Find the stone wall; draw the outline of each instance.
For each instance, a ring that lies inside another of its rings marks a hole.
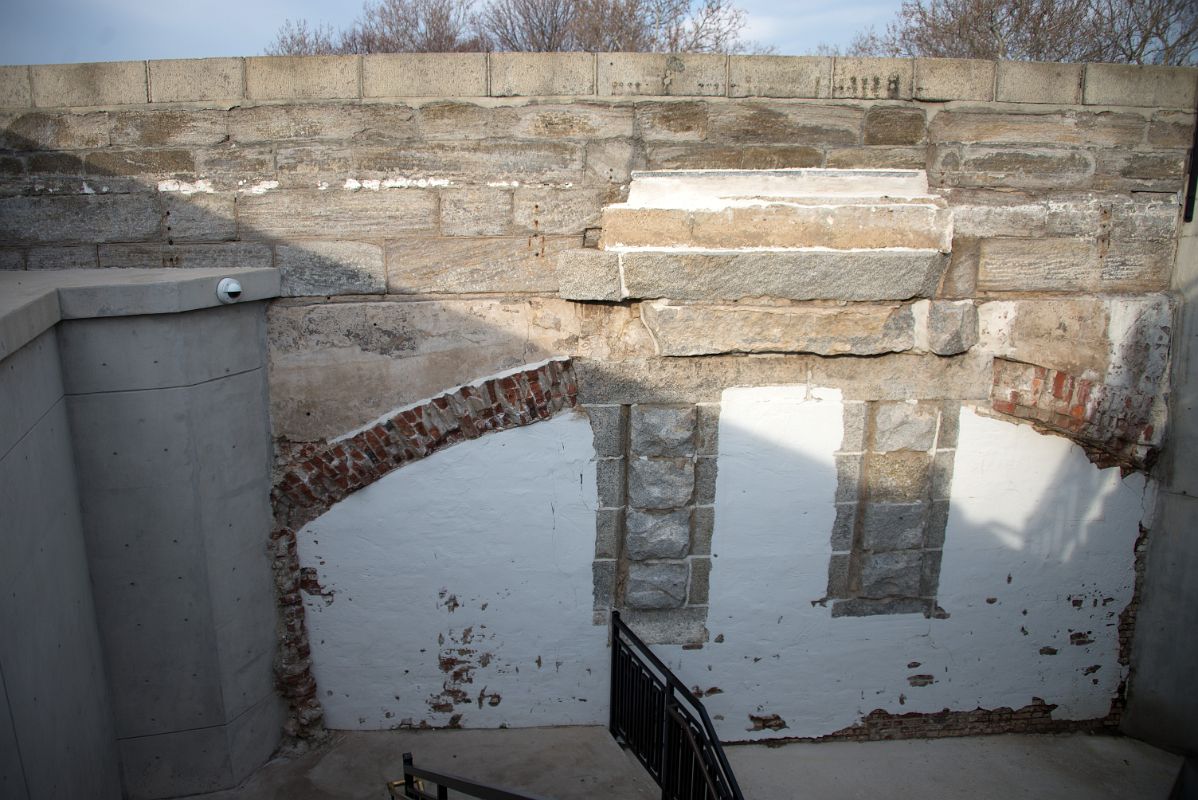
[[[289,600],[313,561],[295,546],[314,515],[294,513],[308,475],[330,479],[332,503],[366,486],[337,480],[396,456],[365,427],[406,407],[426,408],[482,377],[551,359],[570,359],[579,404],[593,425],[597,499],[593,567],[585,595],[595,623],[617,605],[656,643],[712,648],[716,584],[735,559],[715,558],[723,511],[720,436],[726,389],[794,385],[840,393],[840,435],[825,455],[840,467],[828,498],[799,495],[789,513],[834,512],[820,538],[818,612],[835,618],[915,615],[933,627],[956,612],[943,599],[953,491],[960,474],[954,423],[966,410],[1077,442],[1099,467],[1149,470],[1163,442],[1174,301],[1169,293],[1198,82],[1195,69],[927,60],[604,54],[438,54],[237,59],[0,68],[0,266],[7,269],[277,266],[285,294],[268,311],[272,424],[276,442],[277,579],[285,605],[280,676],[294,702],[291,732],[318,732],[321,712],[300,605]],[[741,186],[735,209],[639,198],[684,170],[719,170],[716,181],[788,180],[799,170],[869,170],[923,187],[862,200],[851,173],[814,173],[815,188],[765,198]],[[950,710],[1043,708],[1033,698],[1092,719],[1123,683],[1044,685],[1074,697],[1035,696],[1038,685],[994,703],[979,674],[976,694],[944,694]],[[854,724],[837,713],[803,735],[830,735]],[[1129,526],[1125,551],[1107,556],[1130,571],[1139,524]],[[367,437],[361,460],[349,453],[350,436]],[[1105,650],[1105,674],[1127,671]],[[1121,566],[1109,596],[1125,597]]]

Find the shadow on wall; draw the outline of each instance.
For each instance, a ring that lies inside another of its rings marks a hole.
[[[156,165],[133,163],[134,155],[95,150],[80,158],[46,146],[63,122],[36,113],[44,135],[32,139],[8,131],[3,147],[17,155],[8,160],[41,176],[34,181],[20,174],[7,177],[0,240],[20,247],[5,250],[5,264],[24,267],[277,266],[284,272],[284,291],[296,298],[275,303],[270,312],[272,387],[275,432],[282,457],[344,433],[393,408],[430,397],[494,372],[569,353],[592,363],[580,377],[582,401],[608,406],[674,406],[717,402],[726,382],[676,391],[653,382],[654,369],[612,375],[601,393],[586,386],[588,377],[602,379],[604,358],[648,358],[651,346],[636,320],[636,309],[576,304],[536,295],[431,299],[408,294],[428,288],[387,284],[384,255],[392,229],[404,237],[408,218],[427,218],[434,201],[426,188],[359,188],[352,194],[363,197],[356,219],[329,214],[316,222],[334,228],[343,224],[358,239],[371,224],[380,238],[371,242],[306,242],[313,220],[288,228],[285,198],[270,208],[271,226],[255,227],[276,196],[271,185],[283,153],[277,148],[227,146],[223,151],[233,166],[223,166],[215,156],[203,168],[217,177],[207,186],[192,177],[200,169],[183,150],[155,151]],[[757,515],[753,527],[725,527],[719,508],[725,492],[752,491],[755,478],[725,490],[725,468],[721,466],[710,571],[711,591],[701,649],[663,648],[682,676],[709,693],[713,710],[723,715],[722,735],[736,739],[748,716],[751,738],[789,734],[816,736],[836,731],[880,708],[892,713],[992,707],[996,695],[1015,708],[1032,703],[1035,695],[1024,683],[1059,671],[1060,652],[1099,668],[1089,675],[1077,675],[1071,660],[1069,678],[1085,714],[1099,716],[1092,701],[1101,694],[1104,704],[1119,681],[1109,636],[1101,637],[1101,652],[1094,649],[1091,622],[1049,632],[1010,630],[988,652],[942,649],[934,671],[928,648],[936,649],[939,629],[967,617],[979,626],[999,624],[989,614],[1007,606],[1007,599],[960,595],[959,606],[939,600],[948,619],[929,619],[915,613],[834,619],[819,601],[828,595],[838,475],[831,454],[843,445],[827,437],[842,427],[796,430],[788,440],[722,417],[720,439],[737,438],[744,469],[821,476],[821,493],[797,492],[795,483],[775,485],[776,515]],[[1067,468],[1060,441],[1052,471],[1040,464],[1034,473],[1047,501],[1016,520],[1010,514],[990,515],[985,487],[994,468],[984,460],[975,464],[978,493],[969,513],[951,511],[944,548],[947,555],[957,540],[978,544],[968,563],[984,563],[985,543],[1019,554],[1021,566],[1051,580],[1050,566],[1074,564],[1093,547],[1088,537],[1096,522],[1116,515],[1108,506],[1118,492],[1102,480],[1060,479]],[[585,641],[586,653],[575,653],[576,685],[586,689],[588,706],[578,719],[602,719],[605,633],[591,623],[595,530],[578,527],[583,515],[600,507],[585,487],[593,469],[575,418],[567,417],[530,428],[545,453],[567,441],[565,462],[541,461],[578,467],[585,491],[575,493],[571,535],[586,538],[586,548],[571,544],[572,580],[585,579],[585,592],[573,583],[571,595],[587,625],[569,635]],[[504,518],[503,509],[487,508],[488,517],[471,505],[474,485],[439,482],[437,460],[453,460],[467,470],[472,455],[492,456],[520,431],[468,443],[388,476],[401,495],[424,508],[439,504],[440,520],[466,511],[491,522]],[[1111,559],[1110,587],[1088,578],[1066,591],[1068,607],[1083,615],[1096,606],[1116,614],[1132,593],[1130,531],[1103,543],[1100,554]],[[430,724],[451,724],[455,713],[461,725],[510,709],[515,698],[492,704],[495,686],[487,684],[477,696],[447,695],[450,710],[433,711]],[[320,702],[333,690],[305,680],[284,689],[294,703],[293,734],[311,734],[320,728]],[[283,678],[306,672],[307,655],[301,620],[290,614],[281,625]],[[554,248],[581,244],[581,237],[529,235],[527,249],[545,265],[544,293],[553,293],[550,258]],[[1030,673],[1012,672],[1001,655],[1012,642],[1041,643]],[[275,540],[282,596],[298,590],[298,566],[283,540]],[[447,614],[448,596],[408,596],[402,584],[394,596],[406,609],[425,608],[434,615]],[[527,665],[519,683],[536,691],[537,671],[550,669],[547,654],[529,652],[508,659]],[[340,387],[315,402],[305,395],[305,383],[318,377],[327,387],[329,370],[336,373]],[[881,583],[910,581],[914,562],[879,565]],[[470,584],[474,576],[455,567],[429,563],[427,578],[444,569],[444,584]],[[981,665],[972,683],[960,685],[948,664],[970,659]],[[779,357],[796,384],[817,358]],[[400,630],[403,648],[443,652],[445,643],[411,640]],[[320,152],[291,148],[287,154],[296,168],[319,159]],[[447,629],[450,642],[468,649],[466,627],[454,619]],[[892,637],[895,665],[876,656],[880,636]],[[505,563],[498,540],[483,568],[495,570]],[[444,664],[421,680],[436,688],[444,687]],[[792,601],[803,623],[793,628],[782,625]],[[817,429],[827,446],[814,452],[803,442]],[[264,165],[259,175],[243,178],[241,168],[257,159]],[[527,534],[527,526],[506,525],[509,543]],[[946,557],[940,584],[962,563]],[[135,174],[158,171],[163,182],[149,185]],[[779,568],[767,581],[756,558]],[[420,519],[409,504],[390,512]],[[602,458],[639,458],[641,454],[623,451]],[[335,184],[310,193],[352,191]],[[359,505],[368,501],[368,489],[350,498]],[[746,696],[760,698],[750,712],[743,706]],[[822,401],[844,412],[844,403],[829,397]],[[1068,699],[1048,696],[1045,701],[1071,707]],[[206,112],[188,112],[202,128]],[[485,192],[474,201],[485,205],[495,194]],[[807,399],[792,400],[783,406],[802,408]],[[405,717],[392,717],[380,726],[401,724]],[[308,608],[324,598],[308,593]],[[733,611],[720,616],[723,603],[732,603]],[[829,648],[829,631],[842,645]],[[1088,688],[1094,680],[1102,681],[1101,692]],[[407,481],[423,491],[399,489]],[[1047,604],[1057,606],[1061,586]],[[354,622],[375,625],[359,613]],[[540,427],[569,433],[537,433]],[[343,656],[330,652],[330,665]],[[1069,648],[1056,645],[1068,635]],[[621,520],[616,535],[627,535]],[[916,698],[928,686],[928,699]],[[503,567],[519,573],[520,564]]]

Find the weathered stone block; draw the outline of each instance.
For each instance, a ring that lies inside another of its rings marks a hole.
[[[631,174],[634,169],[645,169],[647,165],[644,152],[637,142],[631,139],[610,139],[590,142],[586,145],[585,165],[587,179],[616,184],[627,184],[631,178]]]
[[[245,63],[246,97],[251,100],[306,99],[334,99],[359,97],[359,74],[361,57],[356,55],[329,55],[325,56],[274,56],[247,58]]]
[[[868,475],[870,500],[876,502],[905,503],[918,502],[927,499],[930,489],[930,455],[922,452],[903,450],[872,455],[869,460]]]
[[[639,102],[635,104],[635,117],[637,133],[645,142],[662,141],[686,141],[690,142],[701,141],[706,138],[708,122],[707,111],[707,103],[696,101]]]
[[[147,62],[149,79],[149,100],[154,103],[223,101],[235,101],[243,98],[244,80],[244,64],[242,58],[206,58],[200,59],[154,60]]]
[[[163,237],[169,242],[207,242],[230,241],[237,238],[238,229],[234,206],[234,196],[226,194],[211,194],[203,193],[187,196],[176,193],[160,193],[159,200],[163,224]]]
[[[940,424],[936,444],[937,448],[956,448],[959,432],[959,420],[961,405],[960,401],[954,400],[945,400],[940,403]]]
[[[842,598],[849,596],[849,577],[851,562],[851,557],[847,554],[833,554],[829,560],[827,597],[834,598]]]
[[[1014,301],[997,301],[982,304],[979,310],[979,330],[983,349],[992,354],[1024,362],[1049,366],[1075,374],[1090,372],[1105,374],[1109,364],[1111,344],[1108,340],[1109,311],[1104,300],[1092,297],[1062,297],[1050,299],[1029,299]]]
[[[281,272],[282,280],[281,295],[288,296],[367,294],[383,294],[387,288],[381,246],[365,242],[321,241],[314,240],[308,242],[276,246],[277,265]]]
[[[716,457],[700,457],[695,459],[695,503],[699,505],[711,505],[715,504],[718,470]]]
[[[925,597],[934,597],[938,591],[942,554],[940,550],[924,550],[921,567],[921,595]]]
[[[26,259],[24,250],[13,248],[5,248],[0,250],[0,270],[10,271],[13,270],[26,270]]]
[[[923,503],[904,504],[884,503],[871,503],[866,505],[863,518],[863,546],[868,550],[879,552],[922,548],[924,540],[924,532],[929,504]]]
[[[840,98],[910,100],[913,92],[914,68],[913,59],[856,58],[839,56],[834,59],[832,97]]]
[[[560,296],[567,299],[576,300],[619,301],[622,297],[620,278],[619,253],[589,249],[569,249],[559,252],[556,259],[556,273]]]
[[[597,482],[599,503],[601,507],[616,508],[625,505],[625,470],[623,458],[603,458],[596,461]]]
[[[852,145],[861,144],[861,129],[864,112],[860,108],[844,106],[746,101],[712,106],[708,110],[709,119],[707,141],[743,147],[748,144],[770,143],[789,144],[818,142],[822,146]]]
[[[1150,121],[1147,136],[1147,142],[1149,146],[1156,148],[1176,148],[1180,149],[1188,147],[1192,140],[1192,134],[1196,120],[1193,112],[1165,111],[1155,113]]]
[[[162,214],[155,197],[149,194],[129,194],[125,195],[94,195],[22,197],[0,198],[0,243],[94,243],[114,241],[141,241],[160,238]]]
[[[487,57],[485,53],[397,53],[393,54],[371,54],[363,57],[363,97],[485,97],[487,93]]]
[[[728,97],[824,98],[831,96],[833,58],[827,57],[775,56],[749,56],[731,55],[729,59]]]
[[[323,139],[350,140],[358,136],[367,136],[371,139],[413,139],[420,133],[413,109],[404,105],[385,104],[371,105],[319,104],[306,103],[232,108],[228,113],[228,129],[233,140],[243,142],[265,142],[272,143],[292,139],[318,140]]]
[[[727,90],[726,81],[727,56],[720,54],[682,53],[675,54],[653,53],[603,53],[598,56],[598,92],[599,96],[666,95],[695,96],[724,96]]]
[[[169,177],[187,178],[195,174],[195,163],[191,151],[179,149],[137,149],[133,150],[103,150],[90,153],[85,157],[84,166],[87,175],[97,177],[134,177],[150,182]]]
[[[1193,109],[1198,98],[1198,71],[1191,67],[1174,67],[1119,64],[1087,64],[1086,69],[1083,102],[1088,105],[1119,105],[1151,107]]]
[[[657,459],[635,458],[630,461],[628,472],[628,485],[629,505],[643,509],[664,509],[681,507],[692,503],[694,489],[694,462],[689,459]]]
[[[1098,150],[1093,185],[1098,189],[1129,191],[1175,191],[1181,184],[1186,168],[1185,151],[1179,150],[1151,152],[1134,152],[1123,149]]]
[[[889,614],[903,614],[920,613],[926,616],[930,616],[932,609],[929,601],[917,598],[888,598],[882,599],[852,598],[854,599],[839,600],[833,603],[831,616],[835,618],[842,617],[856,617]]]
[[[946,499],[945,501],[935,501],[931,503],[926,527],[925,542],[925,548],[942,548],[944,543],[950,504]]]
[[[685,509],[661,513],[629,509],[626,518],[626,551],[629,558],[635,561],[665,558],[681,558],[687,555],[690,545],[690,511]]]
[[[617,457],[623,455],[626,436],[626,418],[621,405],[588,405],[584,407],[592,428],[596,455],[603,457]]]
[[[5,148],[15,150],[74,150],[106,147],[109,143],[109,121],[107,113],[65,114],[38,112],[30,112],[7,118],[2,130],[2,141]]]
[[[692,554],[710,554],[714,525],[714,508],[710,506],[699,506],[693,509],[693,527]]]
[[[797,300],[830,299],[857,301],[894,300],[932,296],[948,262],[947,257],[935,250],[915,251],[892,250],[839,252],[822,250],[788,251],[708,254],[696,253],[626,252],[620,256],[628,296],[634,298],[667,297],[676,300],[710,301],[773,297]]]
[[[575,237],[520,236],[504,238],[448,238],[398,237],[387,242],[386,251],[389,291],[396,294],[441,293],[507,292],[555,293],[559,288],[553,260],[565,251],[578,245]]]
[[[630,608],[623,612],[623,619],[646,644],[702,645],[709,638],[705,625],[707,614],[707,607],[658,609],[641,610]]]
[[[691,405],[678,407],[638,405],[633,406],[631,410],[631,454],[638,456],[688,456],[694,453],[695,408]]]
[[[30,68],[26,66],[2,66],[0,70],[0,108],[27,108],[32,106],[32,92],[30,82]]]
[[[343,188],[348,177],[353,174],[353,155],[351,147],[339,142],[279,143],[274,149],[274,159],[279,187],[285,189],[308,189],[326,187]],[[213,170],[223,178],[230,174],[229,168],[234,160],[241,158],[251,161],[250,167],[238,181],[253,186],[252,178],[265,166],[251,163],[259,154],[259,146],[252,145],[238,149],[226,146],[212,152]]]
[[[672,305],[664,300],[641,305],[642,319],[653,335],[659,356],[690,356],[720,353],[814,353],[822,355],[868,355],[909,350],[914,344],[914,323],[909,307],[890,305],[860,305],[844,308],[816,306]]]
[[[514,222],[518,227],[535,234],[581,234],[586,228],[598,225],[603,204],[609,199],[608,188],[583,188],[521,187],[514,192]]]
[[[624,511],[618,508],[601,508],[596,510],[596,542],[595,555],[597,559],[608,558],[616,558],[619,553],[619,548],[622,537]]]
[[[1069,105],[1081,103],[1082,81],[1085,65],[1065,63],[1044,63],[1013,61],[1001,61],[997,64],[996,87],[996,100],[1000,102],[1039,103]]]
[[[262,243],[229,242],[175,245],[164,242],[131,244],[104,244],[99,246],[99,266],[106,268],[192,268],[223,269],[253,267],[268,268],[273,267],[273,254],[270,246]]]
[[[842,552],[846,553],[852,549],[858,506],[854,501],[847,503],[839,503],[835,506],[836,510],[831,536],[831,547],[834,552]]]
[[[936,451],[933,462],[931,481],[931,495],[934,500],[948,500],[950,495],[955,457],[955,450]]]
[[[905,450],[927,451],[931,448],[935,440],[938,420],[938,409],[934,405],[911,402],[883,402],[875,403],[874,439],[871,450],[882,452]]]
[[[860,454],[843,455],[838,453],[834,458],[837,474],[837,485],[835,499],[836,504],[849,503],[854,503],[859,499],[863,460]]]
[[[238,219],[243,238],[326,236],[331,233],[348,238],[381,238],[426,231],[431,233],[436,227],[436,198],[432,192],[415,189],[391,189],[376,191],[349,191],[338,189],[321,192],[314,190],[268,191],[260,195],[248,194],[237,199]]]
[[[595,55],[586,53],[514,53],[498,52],[490,54],[490,94],[495,97],[563,95],[593,95],[595,91]]]
[[[1142,142],[1147,123],[1142,115],[1133,113],[1093,112],[1000,113],[987,111],[944,111],[937,114],[931,123],[930,136],[934,142],[979,142],[987,145],[1016,144],[1069,145],[1136,148]]]
[[[861,402],[846,402],[843,406],[843,435],[840,450],[844,452],[859,452],[865,449],[865,435],[867,408],[866,404]]]
[[[512,192],[505,188],[479,188],[443,189],[440,193],[440,233],[445,236],[493,236],[509,233],[512,221]]]
[[[71,247],[36,247],[28,249],[25,265],[19,268],[32,270],[55,269],[86,269],[98,267],[97,247],[93,245],[84,245]],[[99,250],[108,246],[100,245]]]
[[[629,607],[640,609],[680,608],[686,601],[689,568],[686,562],[678,563],[629,563],[625,597],[625,601]]]
[[[569,183],[580,180],[584,164],[584,150],[581,144],[565,142],[533,141],[489,141],[485,142],[434,142],[417,144],[407,143],[362,146],[355,151],[356,169],[362,180],[375,177],[385,180],[396,180],[403,186],[444,185],[448,182],[476,183],[521,182]]]
[[[881,146],[873,147],[839,148],[827,150],[825,164],[828,168],[847,169],[925,169],[927,152],[925,147],[892,147]]]
[[[1093,241],[1078,239],[994,239],[981,242],[978,288],[985,291],[1152,291],[1164,288],[1167,282],[1160,258],[1151,258],[1151,249],[1125,244],[1100,258],[1098,247]],[[1111,269],[1103,270],[1109,260]]]
[[[592,563],[593,579],[593,608],[598,611],[606,611],[614,605],[614,597],[617,573],[617,563],[613,560],[597,560]]]
[[[691,572],[688,604],[695,605],[703,605],[709,603],[709,587],[712,564],[711,559],[703,558],[690,559]]]
[[[612,138],[629,138],[635,135],[633,105],[577,101],[570,103],[534,101],[525,105],[498,109],[503,135],[520,138],[563,140],[585,140],[589,142]]]
[[[715,456],[718,452],[718,435],[720,408],[720,403],[704,403],[696,406],[697,421],[696,426],[696,454],[703,456]]]
[[[115,146],[164,147],[206,145],[215,145],[227,139],[228,134],[225,111],[188,110],[184,111],[120,111],[110,113],[111,125],[111,144]]]
[[[864,554],[861,558],[861,595],[866,598],[903,597],[916,597],[920,595],[922,580],[922,551],[896,551],[892,552]]]
[[[914,109],[886,106],[877,106],[870,109],[865,115],[864,140],[865,145],[914,145],[924,142],[927,134],[926,115],[922,109]]]
[[[939,185],[958,187],[1041,189],[1067,189],[1088,188],[1093,181],[1096,165],[1094,153],[1075,149],[1031,147],[991,147],[976,145],[960,146],[937,146],[933,148],[930,157],[929,179]]]
[[[969,300],[956,301],[940,300],[932,300],[929,305],[927,324],[928,341],[927,346],[928,350],[939,355],[957,355],[970,349],[978,341],[978,319],[976,306]]]
[[[986,60],[936,58],[916,58],[914,65],[914,97],[919,100],[931,101],[952,100],[972,100],[989,101],[994,98],[995,62]]]
[[[39,65],[31,66],[33,104],[38,107],[97,106],[140,104],[148,102],[145,64],[141,61],[122,61],[116,62]]]

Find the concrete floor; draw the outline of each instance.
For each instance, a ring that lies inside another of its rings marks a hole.
[[[1132,739],[1073,734],[1069,735],[1021,735],[885,742],[731,746],[726,751],[747,800],[946,800],[951,797],[972,800],[1083,800],[1166,799],[1182,759]],[[402,752],[413,752],[417,765],[558,800],[593,798],[655,800],[661,794],[639,765],[617,747],[605,729],[576,727],[493,730],[362,732],[341,732],[326,747],[296,759],[274,759],[237,789],[196,797],[208,800],[348,800],[386,798],[385,781],[402,777]]]

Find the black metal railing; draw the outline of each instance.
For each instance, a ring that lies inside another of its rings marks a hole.
[[[447,800],[449,790],[483,800],[546,800],[536,796],[519,793],[506,789],[484,785],[454,776],[444,774],[416,766],[410,753],[405,753],[403,757],[404,773],[403,781],[388,782],[388,789],[392,798],[402,798],[406,800]],[[435,784],[435,794],[429,793],[424,786],[425,782]]]
[[[662,800],[743,800],[743,796],[706,710],[698,699],[626,625],[614,610],[611,619],[611,687],[609,729],[615,739],[632,752],[662,789]]]

